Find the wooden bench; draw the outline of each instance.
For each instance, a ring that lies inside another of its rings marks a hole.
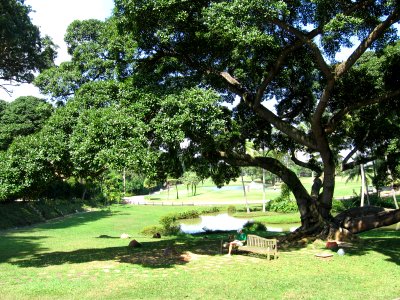
[[[248,235],[246,245],[237,247],[235,247],[236,250],[245,251],[254,253],[267,254],[268,261],[270,259],[271,255],[273,255],[275,260],[279,256],[278,251],[277,240],[275,239],[268,239],[255,235]],[[228,246],[228,242],[224,244],[221,240],[221,253],[224,246],[224,245]]]

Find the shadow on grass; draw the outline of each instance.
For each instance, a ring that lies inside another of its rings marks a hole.
[[[0,236],[1,240],[0,263],[8,262],[16,258],[26,258],[31,255],[35,253],[47,250],[48,249],[40,246],[40,240],[48,238],[45,236],[27,237],[23,237],[17,236],[19,237],[10,236],[4,235],[6,236]]]
[[[183,265],[188,263],[192,260],[201,255],[207,255],[209,256],[220,255],[220,250],[221,240],[227,237],[226,232],[189,236],[179,236],[173,239],[167,240],[154,240],[147,242],[142,242],[142,247],[138,248],[132,248],[125,246],[99,248],[81,249],[69,251],[58,251],[43,253],[46,249],[41,248],[37,243],[42,237],[31,238],[11,237],[7,237],[9,246],[15,245],[15,249],[20,249],[14,254],[11,247],[4,253],[0,253],[0,262],[8,262],[19,267],[26,268],[32,267],[36,268],[40,268],[57,265],[107,261],[114,261],[126,264],[130,264],[139,265],[148,268],[171,268],[177,265]],[[365,255],[372,250],[387,256],[386,260],[399,265],[400,263],[400,245],[399,232],[394,230],[373,232],[364,234],[362,243],[346,250],[346,255],[355,256]],[[266,255],[260,255],[244,252],[240,252],[236,255],[249,256],[258,256],[256,257],[267,259]],[[300,248],[295,246],[286,248],[285,252],[296,251]],[[103,235],[95,238],[110,238],[110,244],[115,237]],[[272,237],[264,233],[263,235],[267,237]],[[130,240],[125,240],[128,246]],[[284,259],[281,254],[280,259]]]
[[[11,262],[11,264],[26,268],[31,267],[40,268],[50,266],[68,264],[76,264],[97,261],[115,261],[123,263],[139,265],[149,268],[168,268],[185,264],[192,260],[194,255],[214,255],[219,254],[219,241],[215,240],[203,240],[197,239],[189,240],[177,239],[175,240],[160,240],[148,242],[144,242],[140,248],[131,248],[127,246],[112,247],[89,249],[81,249],[70,251],[59,251],[47,253],[37,253],[28,258]]]
[[[343,247],[346,255],[353,256],[359,256],[366,255],[372,251],[379,253],[386,256],[386,260],[389,262],[395,263],[396,265],[400,265],[400,231],[393,229],[376,229],[360,234],[359,237],[361,238],[360,241]],[[284,250],[286,252],[294,252],[302,249],[307,246],[307,243],[298,243],[292,245],[286,246]],[[335,255],[338,249],[327,249],[322,246],[321,251],[326,252],[332,251]],[[323,245],[325,244],[321,242]],[[309,244],[313,242],[308,243]]]
[[[374,251],[382,254],[386,256],[386,260],[395,264],[400,265],[400,230],[374,230],[361,234],[362,240],[363,241],[360,245],[358,251],[353,252],[349,252],[350,255],[362,255],[369,251]]]

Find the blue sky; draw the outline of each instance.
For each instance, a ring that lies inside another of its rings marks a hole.
[[[42,36],[49,35],[59,47],[58,52],[58,57],[55,64],[58,64],[69,59],[64,41],[64,35],[69,24],[74,20],[95,19],[103,20],[107,18],[111,15],[114,4],[113,0],[29,0],[25,0],[25,4],[31,6],[33,11],[30,15],[32,22],[40,28]],[[11,101],[21,96],[31,95],[39,97],[42,97],[37,89],[31,85],[24,84],[18,87],[12,88],[13,92],[11,97],[0,88],[0,99]]]

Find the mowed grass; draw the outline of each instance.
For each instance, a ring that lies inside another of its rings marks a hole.
[[[209,179],[197,185],[196,195],[192,195],[192,190],[184,185],[178,185],[178,193],[175,186],[171,187],[170,190],[163,190],[159,193],[146,196],[146,199],[152,201],[165,204],[172,203],[188,204],[192,203],[229,202],[233,202],[245,203],[241,180],[228,184],[220,189],[215,186]],[[356,180],[347,182],[345,177],[336,176],[336,181],[334,197],[336,198],[340,198],[358,195],[360,194],[360,181]],[[251,186],[246,191],[246,196],[248,201],[262,201],[263,197],[263,192],[261,187],[255,188]],[[272,200],[280,196],[280,185],[275,186],[267,185],[266,190],[266,200]],[[313,182],[311,177],[303,177],[301,180],[308,191],[310,191]],[[244,183],[247,187],[250,183],[250,178]]]
[[[399,231],[392,230],[367,232],[362,237],[363,243],[358,247],[347,250],[344,256],[333,255],[331,259],[317,259],[314,254],[324,251],[322,242],[311,243],[301,248],[290,248],[282,250],[278,260],[268,261],[264,256],[250,255],[242,253],[229,257],[219,254],[220,240],[226,235],[163,237],[158,240],[143,236],[139,233],[144,226],[157,224],[160,217],[168,213],[192,209],[188,207],[158,207],[121,205],[105,210],[79,214],[32,227],[0,232],[0,299],[7,299],[394,299],[400,296],[400,240]],[[128,249],[129,240],[119,238],[122,233],[126,233],[143,244],[142,248]]]

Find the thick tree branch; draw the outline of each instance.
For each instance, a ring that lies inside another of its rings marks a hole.
[[[387,226],[400,222],[400,209],[394,210],[387,210],[380,208],[370,207],[360,207],[348,212],[340,215],[335,218],[339,223],[342,227],[348,230],[352,233],[359,233],[370,230],[376,228]]]
[[[253,111],[259,115],[262,118],[273,125],[276,128],[289,136],[299,143],[308,147],[312,149],[316,150],[316,145],[314,141],[302,131],[296,128],[283,120],[277,116],[264,106],[260,104],[258,105],[254,105],[254,96],[249,92],[239,83],[237,79],[233,78],[228,72],[220,72],[219,75],[224,78],[229,88],[229,90],[239,95],[248,106],[252,107]]]
[[[330,79],[327,83],[324,89],[319,102],[316,108],[313,118],[312,122],[314,131],[317,132],[316,129],[323,131],[321,120],[324,113],[328,104],[329,99],[334,86],[334,79]]]
[[[387,17],[385,21],[376,26],[371,32],[368,37],[363,40],[360,44],[353,52],[348,59],[337,66],[335,70],[335,78],[341,77],[344,73],[350,69],[361,56],[372,44],[374,42],[380,37],[381,37],[384,32],[385,31],[396,22],[400,20],[400,9],[396,6],[391,14]]]
[[[257,166],[269,171],[283,180],[288,186],[295,196],[297,204],[298,205],[303,225],[308,223],[313,224],[318,223],[319,219],[309,218],[311,216],[315,216],[312,211],[316,209],[311,197],[295,173],[285,166],[279,160],[269,157],[252,157],[248,154],[240,155],[242,154],[221,152],[218,154],[219,158],[232,165],[239,166]]]
[[[326,125],[325,130],[326,133],[332,133],[340,122],[344,117],[347,114],[351,112],[372,104],[383,102],[391,99],[400,95],[400,89],[375,98],[372,98],[368,100],[361,102],[355,103],[342,109],[333,115]]]
[[[278,73],[281,67],[285,61],[288,55],[292,53],[299,48],[305,44],[303,43],[310,41],[319,34],[320,34],[322,29],[318,28],[305,35],[299,31],[299,35],[301,35],[303,39],[298,39],[294,44],[286,46],[281,52],[280,56],[276,60],[274,65],[270,69],[266,77],[262,81],[262,82],[257,90],[256,96],[254,100],[255,100],[255,105],[259,105],[261,102],[266,89]],[[279,24],[284,25],[295,30],[294,28],[287,25],[283,22],[277,19],[274,20],[278,23],[274,24],[279,26]],[[272,19],[272,23],[274,22]]]
[[[308,33],[305,33],[294,27],[289,25],[283,21],[277,18],[270,18],[271,23],[276,25],[282,29],[296,36],[298,40],[292,45],[287,46],[282,52],[276,61],[275,65],[271,67],[271,68],[267,75],[260,86],[257,92],[256,102],[261,102],[264,93],[266,88],[275,76],[279,70],[288,55],[297,49],[305,44],[307,44],[310,48],[314,54],[317,63],[320,69],[324,74],[328,80],[332,79],[333,74],[331,69],[326,62],[320,50],[317,46],[312,40],[317,36],[323,32],[323,26],[316,28]],[[369,3],[373,0],[368,0],[357,3],[344,12],[344,15],[350,15],[356,11],[365,7]]]
[[[270,123],[276,128],[282,132],[286,134],[291,138],[302,145],[309,147],[310,149],[317,150],[316,142],[311,137],[307,135],[302,131],[296,128],[288,123],[284,121],[269,110],[263,105],[258,105],[252,109],[261,117]]]
[[[365,164],[372,161],[377,159],[377,156],[369,156],[367,157],[360,157],[353,161],[352,162],[342,163],[342,171],[346,171],[347,170],[352,169],[357,166],[363,164]]]
[[[291,160],[297,165],[311,170],[317,173],[318,174],[317,177],[319,177],[322,172],[322,169],[312,161],[306,162],[299,160],[295,155],[293,151],[291,154]]]
[[[331,69],[326,62],[320,50],[317,46],[312,40],[318,35],[322,33],[322,28],[318,28],[308,33],[305,33],[295,28],[276,18],[272,19],[271,18],[271,22],[276,25],[290,33],[296,36],[299,40],[300,46],[305,44],[309,46],[313,53],[317,63],[320,69],[325,75],[329,80],[333,75]]]
[[[360,157],[355,160],[351,162],[346,163],[342,163],[342,171],[345,171],[353,168],[356,166],[370,162],[375,160],[379,158],[379,156],[377,155],[372,155],[368,156]],[[396,157],[400,156],[400,152],[396,152],[388,154],[388,157]]]
[[[346,164],[347,164],[347,163],[352,156],[358,151],[358,148],[356,147],[354,147],[346,156],[342,162],[342,166]]]
[[[243,98],[247,92],[247,90],[239,83],[237,79],[233,78],[229,73],[224,71],[219,73],[220,76],[223,77],[226,82],[228,86],[230,91],[238,95]]]

